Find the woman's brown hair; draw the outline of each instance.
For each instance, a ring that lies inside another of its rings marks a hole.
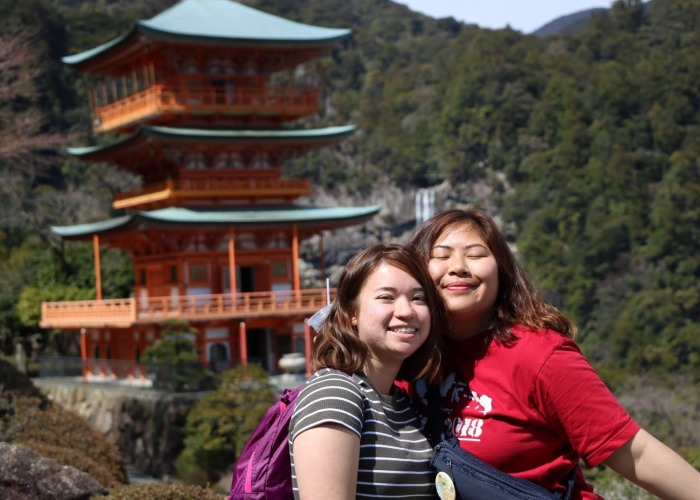
[[[505,237],[496,223],[484,210],[476,208],[467,210],[450,210],[437,214],[419,227],[410,242],[426,263],[430,260],[434,244],[444,232],[460,226],[467,226],[477,232],[494,256],[498,267],[498,292],[494,308],[494,314],[488,327],[485,341],[489,342],[493,339],[503,343],[513,342],[515,338],[508,328],[516,324],[521,324],[533,330],[544,328],[556,331],[570,338],[575,338],[576,326],[554,306],[546,302],[532,283],[510,248]]]
[[[351,312],[357,309],[360,293],[369,276],[382,264],[393,266],[404,271],[416,279],[424,291],[430,314],[430,331],[428,337],[418,350],[404,361],[397,377],[402,380],[416,380],[420,378],[432,382],[440,382],[442,372],[442,340],[449,327],[449,316],[445,305],[430,277],[426,264],[414,250],[406,246],[393,244],[381,244],[367,248],[349,261],[340,277],[335,298],[315,340],[311,363],[311,367],[314,371],[323,368],[331,368],[351,374],[365,369],[369,354],[368,347],[358,336],[357,331],[351,321]]]

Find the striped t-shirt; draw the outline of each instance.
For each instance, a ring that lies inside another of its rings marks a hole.
[[[360,436],[360,454],[356,498],[437,498],[434,483],[435,474],[430,465],[433,450],[427,439],[420,431],[420,424],[407,396],[399,390],[392,396],[380,395],[363,375],[356,374],[351,378],[339,371],[322,369],[311,377],[297,398],[289,432],[292,478],[295,498],[299,498],[292,446],[293,440],[301,433],[320,424],[330,423],[342,425]]]

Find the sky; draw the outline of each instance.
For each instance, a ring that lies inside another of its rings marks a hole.
[[[447,17],[451,16],[460,21],[470,24],[476,24],[483,28],[498,29],[503,28],[508,25],[513,29],[526,33],[531,33],[545,24],[559,17],[592,8],[610,8],[614,0],[393,0],[397,3],[406,5],[412,10],[423,13],[436,18]]]

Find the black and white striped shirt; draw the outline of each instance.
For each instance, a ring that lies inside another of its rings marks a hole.
[[[426,438],[420,431],[420,424],[407,396],[397,388],[392,396],[380,395],[363,375],[357,373],[351,378],[339,371],[324,369],[313,375],[298,396],[290,426],[289,438],[294,496],[299,498],[292,448],[292,442],[301,433],[320,424],[330,423],[344,426],[360,436],[360,451],[356,498],[436,498],[434,482],[435,472],[429,467],[433,449]]]

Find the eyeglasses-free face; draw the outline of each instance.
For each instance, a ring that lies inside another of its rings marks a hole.
[[[455,333],[458,338],[465,338],[479,334],[492,316],[498,292],[498,267],[495,257],[476,231],[468,224],[458,224],[447,228],[440,234],[432,248],[428,265],[430,273],[446,303],[452,317]]]

